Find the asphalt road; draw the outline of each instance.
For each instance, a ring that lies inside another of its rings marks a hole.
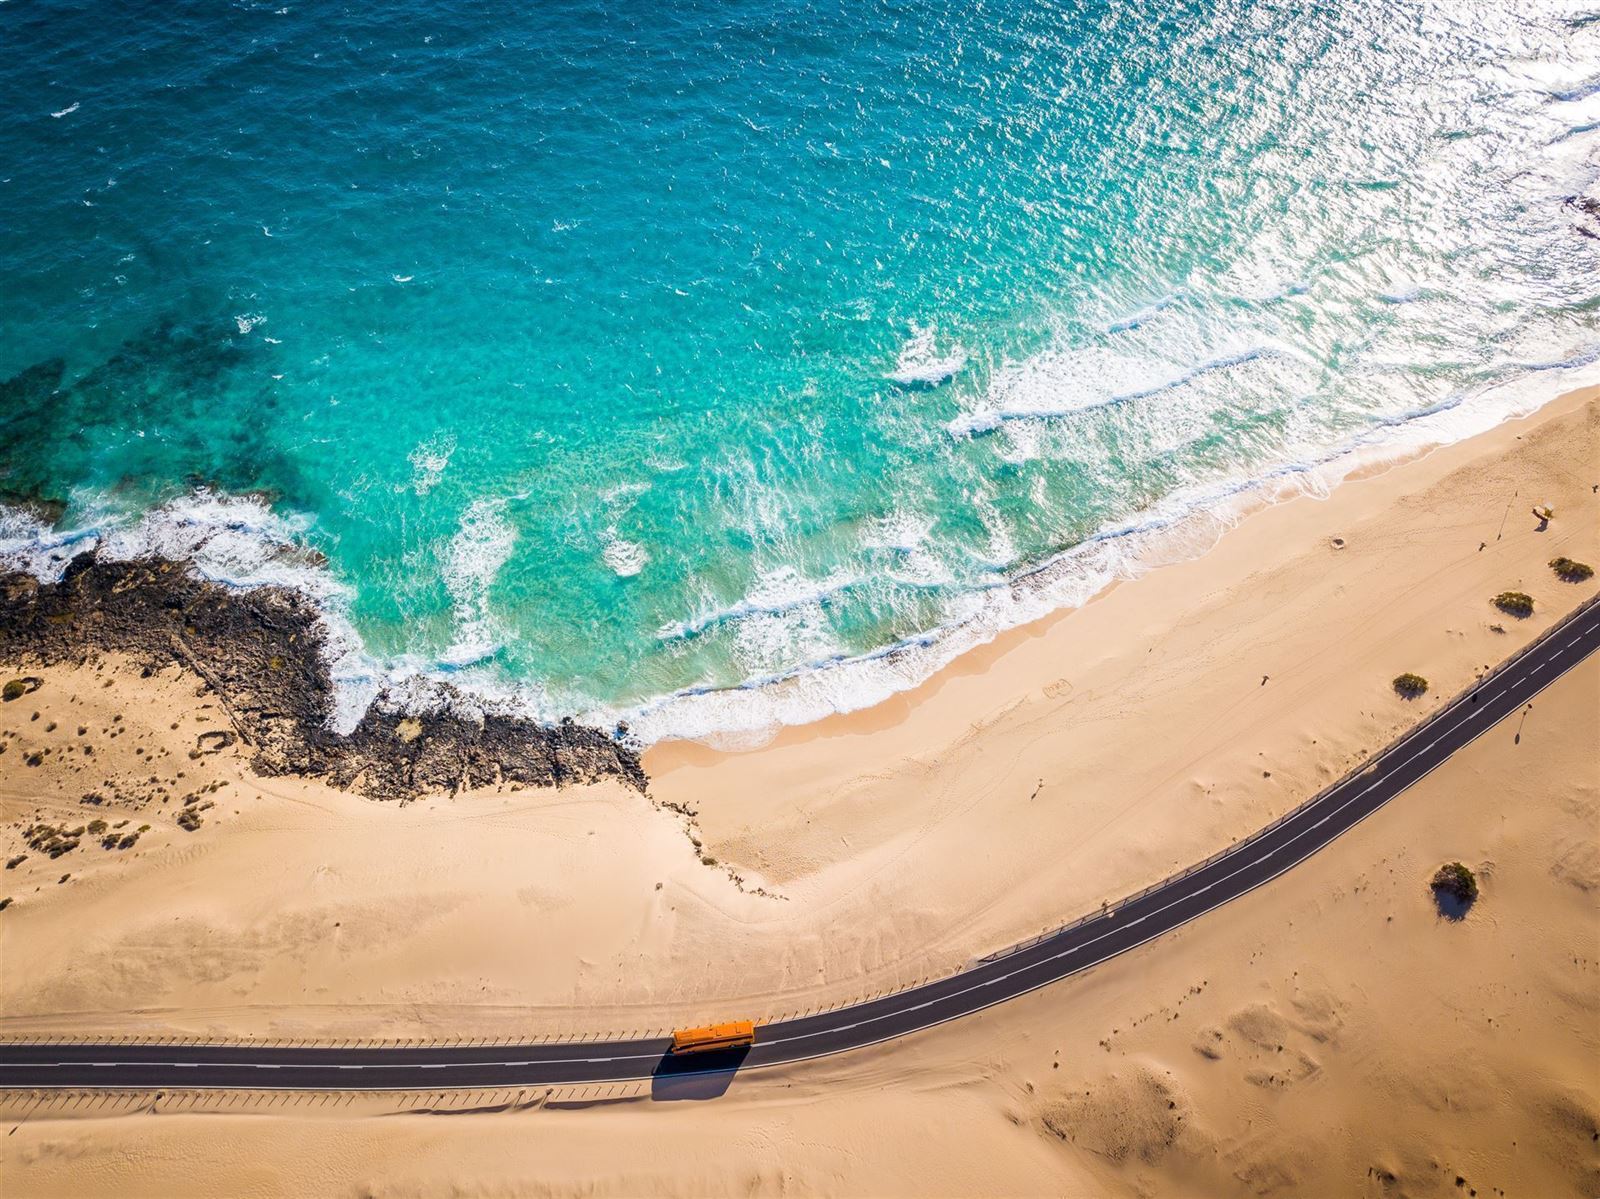
[[[862,1003],[758,1027],[756,1046],[730,1055],[667,1058],[668,1039],[422,1047],[273,1046],[134,1043],[0,1043],[0,1088],[46,1088],[399,1090],[484,1089],[614,1082],[750,1068],[833,1054],[881,1042],[970,1014],[1051,983],[1136,947],[1270,881],[1323,847],[1424,776],[1457,750],[1519,709],[1568,669],[1600,647],[1600,604],[1594,599],[1369,763],[1288,815],[1221,854],[1132,897],[1028,944],[986,959],[955,975]],[[742,1018],[742,1012],[716,1010],[708,1004],[706,1020]]]

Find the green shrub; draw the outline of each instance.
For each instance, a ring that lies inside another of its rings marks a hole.
[[[1421,676],[1407,671],[1396,677],[1393,681],[1393,687],[1401,696],[1409,699],[1419,697],[1427,692],[1429,685],[1427,680]]]
[[[1503,612],[1519,618],[1525,618],[1531,615],[1534,609],[1534,601],[1528,594],[1515,591],[1505,591],[1493,598],[1492,603]]]
[[[1594,571],[1591,566],[1564,556],[1560,556],[1550,561],[1549,565],[1556,574],[1564,581],[1571,583],[1577,583],[1585,581],[1593,577]]]
[[[0,697],[6,702],[11,702],[27,694],[27,685],[21,678],[10,680],[4,684],[3,689],[0,689]]]
[[[1469,904],[1476,900],[1478,893],[1478,886],[1473,872],[1461,862],[1452,862],[1441,866],[1431,880],[1431,887],[1436,891],[1443,892],[1464,904]]]

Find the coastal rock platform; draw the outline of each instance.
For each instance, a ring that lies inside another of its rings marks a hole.
[[[123,654],[152,672],[176,663],[196,676],[225,709],[233,735],[251,751],[253,768],[265,776],[304,775],[379,799],[404,801],[418,796],[502,784],[548,787],[615,777],[642,791],[647,782],[637,753],[608,732],[567,720],[553,726],[514,716],[486,713],[475,719],[469,706],[413,715],[378,701],[347,735],[329,728],[335,690],[323,652],[328,634],[312,602],[284,587],[236,590],[196,577],[177,562],[163,560],[109,561],[86,555],[72,562],[58,583],[42,583],[24,571],[0,575],[0,655],[12,663],[33,659],[45,665]],[[197,754],[218,746],[196,746]]]

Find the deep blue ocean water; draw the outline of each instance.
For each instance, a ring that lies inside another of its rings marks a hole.
[[[646,738],[811,718],[910,685],[959,648],[1139,568],[1148,530],[1175,528],[1262,479],[1322,485],[1336,455],[1452,439],[1598,373],[1600,222],[1568,199],[1593,189],[1600,122],[1600,10],[1576,0],[1413,3],[801,4],[783,2],[496,6],[402,0],[387,5],[0,3],[0,380],[0,557],[50,574],[74,551],[181,554],[218,579],[304,585],[329,606],[352,712],[384,684],[415,703],[436,677],[542,714],[626,715]]]

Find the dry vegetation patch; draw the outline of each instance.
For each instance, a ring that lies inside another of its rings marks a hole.
[[[1520,619],[1530,617],[1534,610],[1534,600],[1526,593],[1508,590],[1500,593],[1490,601],[1502,612]]]

